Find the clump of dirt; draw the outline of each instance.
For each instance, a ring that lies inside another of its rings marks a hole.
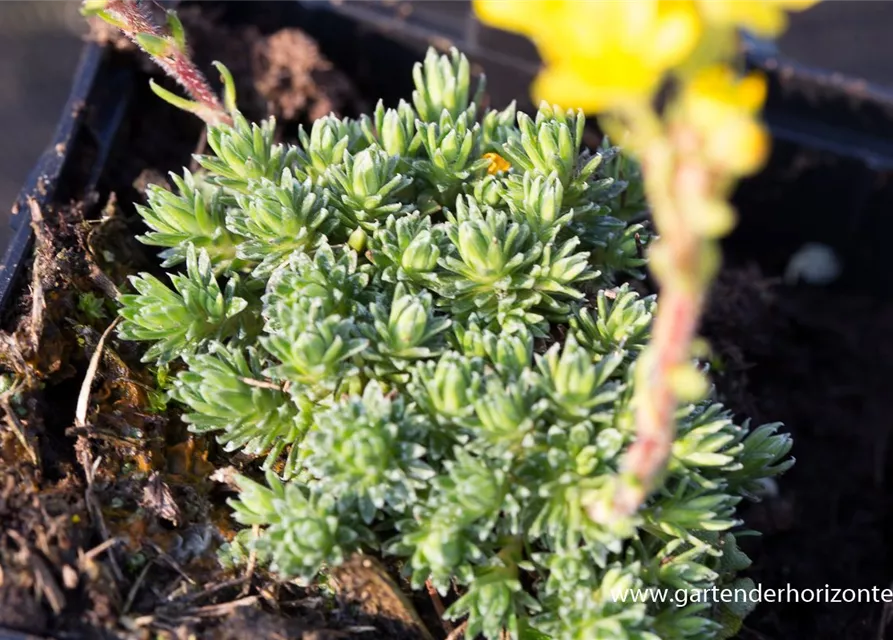
[[[298,29],[283,29],[263,39],[256,39],[253,49],[255,88],[270,104],[269,111],[278,117],[287,120],[294,120],[304,114],[308,120],[313,121],[332,112],[343,112],[346,105],[364,112],[363,104],[357,104],[356,93],[349,80],[321,55],[315,42]]]
[[[890,588],[893,577],[889,547],[889,515],[893,506],[890,436],[893,425],[893,396],[890,392],[893,368],[893,303],[862,295],[813,287],[790,287],[763,276],[755,266],[726,270],[716,285],[703,327],[725,367],[715,376],[720,393],[739,415],[752,417],[755,424],[780,421],[793,436],[796,465],[777,482],[777,495],[742,510],[747,526],[763,533],[761,537],[747,538],[744,547],[755,563],[749,575],[766,589],[853,589]],[[741,637],[756,640],[798,638],[858,639],[882,637],[889,620],[883,602],[864,602],[858,603],[763,602],[746,621]]]
[[[187,30],[189,46],[195,62],[204,71],[212,85],[219,89],[220,83],[211,63],[218,60],[224,62],[235,77],[239,106],[248,120],[257,120],[271,115],[285,122],[311,122],[330,113],[342,115],[366,112],[367,106],[350,80],[322,55],[315,41],[299,29],[286,27],[266,34],[254,25],[226,25],[219,20],[223,11],[192,5],[179,10],[178,15]],[[117,29],[99,20],[91,21],[90,39],[113,47],[118,51],[138,54],[136,46]],[[146,55],[138,55],[139,65],[146,72],[157,76],[158,70]],[[171,90],[180,90],[172,83]]]

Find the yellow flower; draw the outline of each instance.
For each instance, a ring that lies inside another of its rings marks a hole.
[[[765,101],[766,91],[765,79],[756,73],[739,78],[732,69],[724,66],[715,66],[703,70],[685,86],[680,105],[684,113],[684,121],[697,128],[700,135],[703,153],[713,164],[737,175],[746,175],[758,169],[766,159],[769,147],[768,135],[756,118]]]
[[[742,27],[753,32],[757,35],[770,38],[776,37],[785,30],[787,23],[787,17],[785,11],[799,11],[807,9],[816,4],[820,0],[697,0],[699,9],[706,20],[715,24],[730,27]]]
[[[581,108],[588,112],[601,111],[631,100],[649,100],[659,85],[666,71],[686,58],[697,44],[701,23],[694,4],[689,0],[642,0],[630,1],[608,0],[475,0],[474,7],[480,19],[487,24],[526,35],[535,43],[546,65],[534,86],[534,98],[567,107]]]
[[[493,152],[483,153],[483,158],[489,159],[490,163],[488,167],[488,174],[493,175],[502,172],[508,171],[511,167],[511,163],[497,153]]]

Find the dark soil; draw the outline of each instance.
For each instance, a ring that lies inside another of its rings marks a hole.
[[[173,413],[152,411],[146,390],[155,384],[131,347],[111,337],[105,347],[86,424],[75,424],[75,402],[90,359],[110,318],[88,319],[76,304],[83,291],[102,296],[136,270],[155,269],[155,260],[132,237],[141,227],[130,203],[142,200],[145,185],[190,162],[190,154],[200,147],[200,123],[156,100],[140,79],[126,123],[98,191],[46,213],[34,269],[23,280],[14,313],[7,313],[0,336],[0,357],[27,382],[17,394],[0,395],[0,403],[14,404],[0,437],[0,631],[70,638],[160,637],[271,638],[422,638],[414,622],[420,614],[433,632],[443,636],[425,597],[407,602],[385,568],[355,560],[335,577],[340,597],[334,605],[317,590],[276,583],[261,570],[222,572],[212,552],[234,534],[224,502],[231,493],[224,474],[209,476],[219,453],[211,442],[191,437]],[[782,286],[751,266],[733,265],[723,271],[703,326],[722,365],[715,375],[720,394],[739,415],[760,423],[781,420],[794,435],[797,466],[778,482],[778,495],[743,510],[748,526],[764,534],[745,543],[754,563],[749,575],[765,588],[887,588],[893,580],[893,562],[886,549],[892,457],[888,443],[893,393],[886,393],[893,375],[893,306],[843,291]],[[275,113],[285,136],[292,136],[296,125],[332,111],[353,115],[373,104],[321,56],[312,40],[296,29],[227,28],[195,9],[182,12],[200,66],[221,59],[235,74],[242,108],[252,119]],[[763,604],[750,616],[740,637],[746,640],[806,638],[883,638],[886,622],[883,604]],[[131,45],[100,32],[127,56],[134,56]],[[36,291],[46,299],[40,315],[31,314]]]
[[[763,533],[762,537],[748,539],[744,547],[755,563],[748,574],[765,588],[824,589],[890,588],[893,577],[888,539],[892,503],[890,439],[893,407],[890,383],[893,378],[893,304],[865,296],[817,288],[784,286],[769,280],[753,266],[727,269],[716,286],[704,329],[725,365],[725,371],[715,376],[721,394],[739,415],[753,417],[754,424],[781,421],[794,437],[795,467],[778,481],[778,495],[759,504],[747,506],[743,511],[747,526]],[[740,637],[747,640],[803,638],[851,639],[884,639],[889,617],[883,603],[863,603],[762,603],[747,620]]]

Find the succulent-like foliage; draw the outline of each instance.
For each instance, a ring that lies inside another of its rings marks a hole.
[[[640,217],[647,206],[641,172],[641,168],[635,160],[622,153],[616,147],[612,147],[607,137],[604,137],[600,151],[604,157],[600,170],[602,177],[611,179],[611,189],[607,205],[614,217],[625,221]]]
[[[419,173],[429,185],[429,190],[433,199],[442,205],[451,204],[458,191],[459,187],[467,181],[481,176],[490,163],[489,159],[481,156],[479,147],[480,135],[480,125],[476,123],[469,123],[468,113],[463,113],[454,120],[445,110],[438,122],[418,123],[419,131],[427,159],[417,163]]]
[[[400,215],[411,211],[413,207],[402,204],[399,199],[401,195],[406,195],[406,188],[412,183],[412,178],[397,173],[399,156],[389,156],[387,152],[377,146],[361,150],[355,157],[345,152],[342,164],[330,166],[326,173],[326,180],[336,198],[334,204],[340,210],[346,225],[351,229],[359,227],[369,230],[376,228],[379,220],[391,215]]]
[[[532,175],[548,176],[554,172],[565,189],[567,205],[575,206],[585,201],[587,193],[594,186],[590,181],[603,159],[601,153],[588,158],[581,150],[585,119],[581,112],[565,111],[543,104],[534,120],[524,113],[518,114],[517,121],[521,135],[510,136],[503,148],[503,153],[512,165]],[[510,182],[517,188],[524,174],[519,174]]]
[[[161,266],[172,267],[186,260],[185,248],[189,245],[206,250],[214,264],[229,267],[235,257],[237,241],[225,226],[226,209],[231,202],[223,190],[207,184],[188,171],[184,171],[183,177],[171,174],[171,178],[179,193],[175,193],[157,185],[150,185],[147,191],[148,206],[137,206],[138,211],[151,230],[140,238],[145,244],[169,248],[160,254],[165,260]]]
[[[296,153],[300,153],[304,170],[314,179],[318,179],[325,174],[329,167],[341,161],[344,156],[345,152],[357,150],[364,145],[365,137],[360,123],[347,119],[339,119],[333,115],[329,115],[314,122],[309,135],[301,126],[299,133],[301,149]]]
[[[439,56],[432,48],[428,51],[423,63],[415,64],[413,75],[416,89],[413,93],[413,101],[419,119],[425,122],[434,122],[440,119],[445,111],[453,121],[465,113],[470,119],[475,117],[477,106],[485,88],[483,78],[479,79],[475,95],[470,94],[471,81],[470,64],[466,57],[453,48],[447,56]]]
[[[213,433],[225,447],[265,460],[266,484],[243,477],[234,507],[238,522],[261,527],[258,539],[238,538],[281,576],[308,581],[356,551],[394,557],[416,588],[429,581],[444,594],[457,588],[446,616],[467,621],[466,635],[488,638],[706,639],[727,636],[746,611],[712,604],[618,601],[616,594],[627,588],[702,588],[732,584],[749,562],[735,544],[736,506],[742,498],[758,498],[766,479],[787,470],[790,440],[771,424],[753,430],[737,422],[713,397],[679,408],[673,455],[661,487],[635,516],[607,523],[592,517],[615,496],[618,465],[634,437],[632,402],[638,358],[649,339],[656,298],[640,296],[628,283],[642,266],[647,230],[632,221],[643,214],[637,172],[606,144],[592,154],[582,150],[583,116],[544,105],[533,118],[509,109],[483,112],[470,94],[469,63],[456,51],[442,58],[432,52],[417,69],[414,100],[351,122],[328,115],[300,134],[300,144],[273,145],[273,123],[252,126],[239,117],[210,131],[212,157],[202,158],[203,174],[176,179],[177,195],[156,189],[141,212],[152,230],[144,240],[162,247],[169,266],[185,258],[186,272],[171,275],[173,289],[147,274],[133,280],[136,293],[123,296],[121,335],[150,342],[147,360],[182,360],[172,391],[193,431]]]
[[[353,320],[335,315],[326,315],[321,301],[313,301],[306,310],[296,313],[283,305],[278,305],[270,314],[279,328],[262,337],[261,344],[277,363],[267,369],[267,374],[275,380],[296,385],[298,389],[311,394],[315,398],[321,398],[335,392],[345,378],[358,372],[352,359],[367,348],[368,342],[360,337],[356,324]]]
[[[332,511],[337,502],[334,496],[309,495],[295,482],[284,484],[272,474],[268,473],[266,487],[244,477],[239,479],[243,500],[233,503],[236,521],[246,525],[261,525],[265,527],[264,534],[255,544],[262,555],[271,558],[271,568],[285,575],[296,576],[312,576],[324,566],[339,564],[365,540],[372,536],[354,514],[336,516]]]
[[[445,233],[442,226],[433,224],[430,216],[415,213],[400,217],[390,216],[382,227],[376,230],[370,240],[368,258],[377,269],[379,277],[389,283],[406,282],[430,287],[436,282],[435,275],[439,269],[439,261],[443,251]]]
[[[376,375],[383,377],[386,371],[405,372],[412,361],[431,358],[442,351],[444,343],[441,334],[450,326],[451,320],[434,314],[431,294],[425,291],[415,295],[409,293],[402,284],[398,284],[389,305],[384,303],[372,303],[369,308],[373,321],[360,329],[369,340],[370,348],[367,359],[376,363]]]
[[[212,341],[234,337],[239,334],[245,318],[250,312],[246,299],[237,295],[239,279],[233,275],[222,290],[214,274],[209,256],[203,249],[199,254],[191,244],[186,249],[187,273],[170,275],[174,291],[150,274],[131,277],[131,283],[139,293],[121,296],[123,322],[120,328],[121,337],[136,340],[150,340],[154,343],[144,356],[146,362],[155,360],[159,363],[165,363],[206,349]]]
[[[616,351],[636,353],[645,347],[655,306],[655,297],[641,298],[625,284],[614,290],[601,289],[597,294],[595,309],[584,307],[578,309],[570,324],[578,341],[594,354],[603,355]]]
[[[386,109],[380,100],[372,117],[364,116],[360,121],[360,125],[368,143],[380,146],[388,155],[402,159],[411,158],[415,156],[421,144],[421,139],[417,133],[416,124],[417,114],[410,104],[402,100],[396,109]]]
[[[367,298],[366,293],[369,277],[368,271],[358,269],[358,255],[352,250],[343,246],[335,248],[322,243],[312,255],[302,252],[296,252],[291,255],[287,264],[283,265],[273,273],[266,285],[267,291],[264,297],[264,314],[269,332],[280,331],[285,325],[276,320],[286,314],[286,323],[297,314],[305,314],[312,304],[319,304],[325,316],[351,317],[358,314],[359,304]]]
[[[304,460],[305,468],[328,494],[341,496],[337,504],[342,511],[358,513],[366,524],[372,524],[378,512],[386,507],[392,512],[404,513],[418,501],[418,492],[427,489],[427,481],[435,473],[423,460],[425,448],[416,442],[420,416],[412,408],[408,409],[402,396],[392,399],[385,396],[379,384],[370,381],[361,397],[352,397],[317,416],[316,425],[307,440],[307,455]]]
[[[268,274],[296,251],[312,250],[339,231],[338,219],[328,206],[328,194],[314,187],[309,179],[301,183],[294,177],[289,169],[285,169],[280,180],[276,182],[265,179],[249,182],[250,195],[241,193],[237,198],[238,207],[231,207],[226,218],[227,229],[245,239],[238,247],[238,257],[250,264],[257,264],[255,275]]]
[[[285,168],[293,167],[298,158],[298,149],[273,142],[276,124],[273,118],[259,125],[249,123],[241,114],[234,114],[232,126],[225,124],[208,127],[207,142],[214,155],[201,156],[197,157],[198,162],[208,171],[210,180],[235,192],[245,192],[249,190],[249,183],[254,180],[267,179],[278,183]]]
[[[500,153],[505,145],[509,140],[518,136],[518,132],[515,123],[517,115],[515,102],[514,101],[502,111],[488,110],[484,115],[482,121],[481,141],[482,149],[485,153]]]
[[[303,435],[302,424],[298,417],[298,408],[284,391],[272,385],[264,385],[258,352],[250,346],[247,350],[228,348],[218,343],[212,346],[208,353],[185,358],[189,368],[179,373],[174,384],[175,397],[191,410],[184,417],[195,433],[219,432],[218,438],[228,451],[241,449],[250,454],[258,455],[272,452],[270,467],[285,447],[294,443]]]

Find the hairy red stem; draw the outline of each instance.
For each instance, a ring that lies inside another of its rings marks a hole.
[[[121,30],[129,39],[142,48],[137,37],[142,34],[168,39],[171,44],[163,55],[156,55],[146,52],[168,75],[177,81],[202,108],[196,113],[210,125],[233,122],[205,77],[191,59],[188,52],[177,46],[142,7],[139,0],[109,0],[104,9],[121,23]]]
[[[638,366],[645,367],[637,379],[636,438],[623,459],[621,471],[622,478],[613,502],[613,516],[627,517],[635,513],[658,483],[671,454],[676,431],[675,416],[678,400],[673,373],[690,363],[692,342],[695,338],[704,301],[707,249],[705,241],[686,218],[684,209],[708,198],[715,186],[708,170],[698,161],[694,146],[699,142],[684,130],[676,132],[674,152],[668,153],[665,146],[656,146],[651,154],[646,153],[643,165],[654,208],[654,217],[661,235],[662,267],[657,274],[661,287],[658,307],[649,347]]]

